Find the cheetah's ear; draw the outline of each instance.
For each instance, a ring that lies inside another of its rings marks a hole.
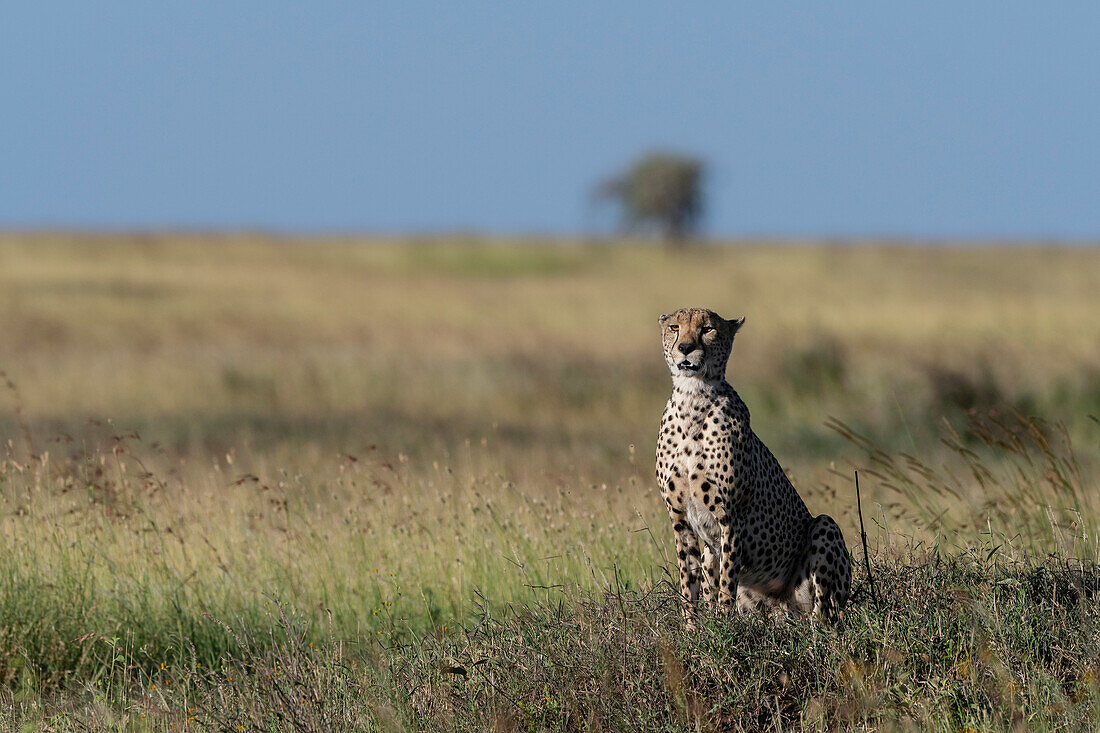
[[[745,322],[745,317],[741,316],[743,317],[738,318],[730,319],[726,321],[730,328],[730,335],[732,336],[736,334],[741,328]]]
[[[658,322],[662,326],[671,318],[671,314],[664,314],[659,317]]]

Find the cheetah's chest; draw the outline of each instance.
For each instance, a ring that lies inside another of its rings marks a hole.
[[[680,491],[680,497],[687,510],[689,502],[698,508],[692,512],[699,517],[701,525],[720,502],[723,486],[719,478],[723,446],[708,405],[687,403],[674,406],[670,426],[670,438],[665,446],[664,457],[668,469]]]
[[[722,424],[722,419],[715,406],[704,401],[686,400],[669,406],[668,439],[665,445],[665,457],[671,470],[687,484],[695,487],[708,480],[713,484],[714,477],[712,473],[723,458],[728,458],[728,426]]]

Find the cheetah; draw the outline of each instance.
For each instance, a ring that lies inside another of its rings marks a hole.
[[[673,527],[684,616],[692,628],[703,580],[703,601],[716,602],[718,611],[746,613],[760,607],[786,615],[819,617],[836,624],[850,593],[851,563],[839,525],[829,515],[812,516],[769,448],[751,431],[749,409],[724,377],[734,338],[746,319],[727,320],[707,309],[689,308],[659,317],[664,355],[672,376],[673,390],[661,420],[656,453],[656,474]]]

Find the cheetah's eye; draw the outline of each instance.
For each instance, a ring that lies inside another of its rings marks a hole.
[[[669,325],[669,330],[673,332],[678,332],[680,326],[676,325]]]
[[[704,335],[712,333],[716,330],[712,327],[707,326],[702,329],[702,332]]]

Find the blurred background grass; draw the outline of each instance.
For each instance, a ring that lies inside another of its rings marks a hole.
[[[1074,435],[1086,429],[1085,415],[1100,408],[1100,251],[1017,247],[781,246],[754,244],[673,252],[639,243],[595,247],[569,242],[297,240],[267,237],[6,235],[0,239],[0,351],[5,369],[18,384],[31,423],[76,435],[85,417],[111,418],[181,452],[221,452],[246,441],[261,455],[308,443],[324,453],[353,452],[370,443],[424,457],[492,436],[496,456],[535,475],[571,465],[604,477],[617,475],[631,443],[646,471],[653,428],[669,387],[654,333],[657,314],[694,303],[749,318],[731,359],[730,380],[748,399],[756,428],[797,473],[811,471],[840,444],[822,424],[828,415],[869,428],[886,446],[928,446],[940,419],[960,410],[1013,401],[1069,424]]]

